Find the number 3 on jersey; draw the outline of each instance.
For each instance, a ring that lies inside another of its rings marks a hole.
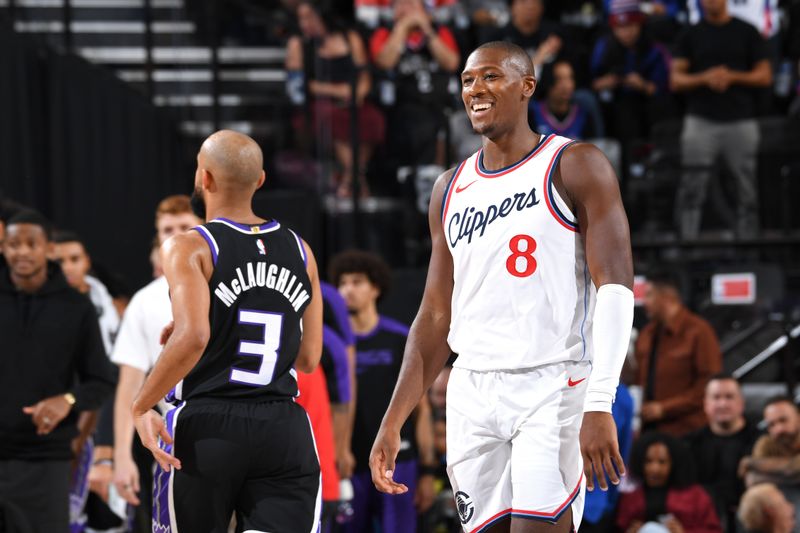
[[[528,235],[521,234],[511,238],[509,242],[509,248],[512,252],[506,261],[506,267],[508,272],[513,276],[522,278],[531,276],[537,270],[537,263],[533,255],[536,249],[537,244],[534,238]],[[522,271],[519,267],[523,267]]]
[[[263,338],[260,342],[240,340],[239,355],[257,356],[261,358],[260,366],[257,372],[231,367],[230,381],[253,386],[265,386],[272,381],[274,372],[278,357],[282,327],[283,315],[258,311],[239,309],[239,324],[258,325],[262,326]]]

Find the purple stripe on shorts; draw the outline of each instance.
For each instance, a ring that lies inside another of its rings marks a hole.
[[[170,479],[172,470],[169,472],[165,471],[156,463],[155,472],[153,482],[153,506],[152,529],[153,533],[171,533],[172,529],[169,506]],[[174,437],[174,427],[176,414],[183,406],[185,402],[166,412],[165,423],[170,436]],[[159,448],[170,454],[173,452],[173,445],[165,443],[159,439]]]
[[[69,527],[70,533],[82,533],[85,529],[87,518],[85,512],[85,505],[88,498],[89,490],[89,482],[88,477],[92,464],[94,446],[93,441],[90,437],[86,442],[83,447],[71,480],[69,496],[69,509],[70,523]]]

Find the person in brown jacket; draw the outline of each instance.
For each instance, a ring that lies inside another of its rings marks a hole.
[[[641,414],[643,431],[654,429],[679,437],[704,426],[707,420],[703,410],[704,389],[711,376],[721,370],[722,357],[717,337],[709,323],[686,308],[682,301],[677,280],[668,273],[649,276],[644,306],[651,321],[643,329],[637,340],[635,354],[638,365],[637,384],[642,387],[643,395]]]

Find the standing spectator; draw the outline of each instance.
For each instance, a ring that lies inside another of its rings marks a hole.
[[[769,400],[764,409],[764,420],[767,425],[768,434],[761,437],[754,446],[752,456],[744,459],[741,465],[742,472],[746,474],[746,481],[748,486],[763,482],[770,482],[779,486],[784,493],[790,496],[790,500],[798,505],[798,485],[800,485],[800,414],[796,405],[790,397],[780,396]]]
[[[338,255],[332,261],[330,279],[338,286],[351,314],[351,324],[356,336],[356,349],[358,384],[355,421],[353,432],[353,451],[355,458],[355,472],[352,478],[354,493],[353,507],[354,516],[346,531],[357,533],[369,530],[374,521],[378,522],[384,533],[413,533],[416,529],[416,517],[415,502],[421,513],[431,506],[433,495],[433,474],[437,468],[433,447],[433,431],[429,402],[425,399],[418,405],[415,423],[407,422],[401,432],[401,451],[396,462],[394,478],[409,487],[407,494],[391,496],[379,493],[373,485],[368,462],[370,450],[389,402],[399,373],[408,331],[408,327],[378,313],[377,302],[388,289],[390,278],[389,267],[378,257],[368,252],[350,251]]]
[[[421,0],[394,0],[394,25],[390,28],[380,28],[373,32],[369,42],[370,54],[377,68],[383,71],[384,79],[382,83],[387,87],[394,86],[394,99],[387,95],[382,96],[383,103],[391,108],[390,132],[391,136],[390,143],[400,165],[413,167],[417,173],[422,165],[443,165],[442,149],[438,151],[441,133],[445,130],[446,121],[444,111],[450,100],[448,85],[460,64],[459,50],[453,33],[446,27],[434,23]]]
[[[554,61],[561,50],[563,45],[559,26],[555,23],[544,18],[544,0],[511,0],[511,20],[507,25],[496,32],[490,40],[505,40],[518,45],[528,53],[534,66],[535,76],[539,77],[542,67],[547,63]]]
[[[675,436],[682,436],[691,431],[701,428],[706,422],[703,406],[704,390],[709,378],[721,370],[722,357],[717,336],[708,322],[688,310],[681,300],[679,287],[675,278],[666,273],[649,276],[644,306],[651,321],[642,330],[637,340],[635,354],[638,366],[637,384],[643,388],[643,402],[641,414],[644,429],[657,429]]]
[[[63,532],[68,530],[70,462],[74,458],[71,442],[78,434],[77,421],[80,412],[97,409],[113,390],[112,369],[104,350],[95,311],[90,301],[69,286],[59,266],[46,258],[52,247],[49,224],[40,214],[28,211],[19,213],[8,221],[5,255],[7,262],[0,271],[0,338],[3,344],[3,356],[0,360],[0,388],[4,396],[0,413],[0,499],[5,507],[16,508],[29,522],[28,526],[35,533]]]
[[[637,533],[641,531],[660,531],[664,533],[721,533],[721,527],[711,499],[704,489],[694,481],[694,467],[685,444],[668,435],[654,432],[642,436],[634,446],[630,463],[630,469],[638,484],[634,491],[622,494],[620,499],[616,523],[620,530],[627,533]]]
[[[744,416],[744,400],[739,383],[735,378],[728,374],[720,373],[711,378],[706,387],[704,401],[704,411],[709,421],[708,425],[686,437],[692,451],[698,471],[698,480],[712,497],[724,530],[732,533],[736,533],[736,509],[745,487],[743,479],[738,475],[738,468],[742,458],[749,455],[758,436],[758,429],[747,422]]]
[[[584,140],[594,138],[598,135],[599,127],[594,120],[594,116],[580,102],[575,100],[575,80],[574,69],[571,63],[565,59],[559,59],[543,67],[540,83],[535,93],[543,99],[531,100],[529,107],[529,122],[532,129],[544,135],[555,134],[571,138]]]
[[[791,533],[795,526],[795,510],[776,486],[770,483],[763,483],[750,488],[744,493],[739,506],[739,517],[746,531],[753,533]]]
[[[722,157],[735,180],[738,194],[737,231],[740,236],[752,236],[757,233],[759,224],[756,179],[756,157],[760,136],[756,115],[757,89],[769,86],[773,80],[764,40],[753,27],[729,14],[726,0],[701,0],[704,13],[702,22],[688,28],[676,44],[670,82],[673,91],[685,93],[687,108],[681,140],[684,170],[676,202],[676,214],[682,238],[693,238],[698,235],[702,218],[702,211],[712,167],[718,156]]]
[[[160,336],[163,329],[172,319],[169,289],[166,279],[162,276],[152,281],[134,295],[124,316],[112,355],[112,361],[119,366],[119,382],[116,393],[114,415],[114,482],[120,495],[130,504],[138,507],[136,514],[136,531],[149,531],[151,526],[152,468],[152,456],[139,445],[133,446],[134,427],[131,412],[132,401],[161,352]],[[186,231],[201,221],[193,214],[189,196],[175,195],[164,199],[158,204],[155,220],[158,241],[162,244],[171,236]],[[138,466],[134,459],[140,460]]]
[[[113,397],[109,397],[101,408],[97,427],[91,439],[86,442],[77,471],[87,474],[74,476],[71,491],[71,526],[75,527],[74,531],[83,531],[83,525],[98,531],[107,529],[106,525],[121,525],[121,519],[114,516],[107,505],[109,494],[108,490],[113,478]],[[106,353],[110,356],[120,321],[113,299],[102,282],[89,274],[93,265],[85,244],[77,234],[66,231],[59,231],[54,234],[54,249],[53,258],[59,263],[68,282],[75,290],[88,296],[94,306]],[[115,368],[114,379],[117,373]]]
[[[371,88],[371,78],[367,69],[368,61],[366,50],[358,33],[339,26],[331,15],[323,13],[310,2],[304,1],[296,8],[301,35],[291,37],[287,44],[286,66],[287,72],[287,87],[291,100],[297,104],[304,103],[309,106],[313,135],[318,139],[332,136],[334,153],[340,168],[337,183],[337,195],[348,198],[351,194],[353,167],[353,149],[351,145],[351,101],[355,99],[358,114],[359,154],[359,184],[362,196],[368,196],[366,177],[367,165],[375,146],[384,143],[384,119],[376,107],[365,99]],[[295,116],[294,124],[295,130],[302,131],[306,114],[300,113]],[[352,94],[353,81],[356,77],[356,92]]]
[[[336,456],[331,411],[331,406],[326,383],[326,377],[321,366],[317,366],[310,374],[302,372],[297,372],[297,380],[299,396],[296,401],[306,410],[311,424],[319,460],[322,483],[322,502],[321,531],[327,533],[331,531],[332,523],[335,517],[340,497],[340,480],[336,466]]]
[[[606,116],[610,119],[611,133],[624,143],[647,137],[653,124],[665,117],[666,103],[669,91],[669,54],[663,46],[652,41],[643,30],[645,19],[638,0],[611,0],[609,22],[611,33],[600,38],[595,45],[591,59],[592,88],[597,92],[606,109]]]
[[[338,473],[342,479],[349,479],[353,473],[354,463],[351,440],[355,407],[355,337],[349,321],[349,314],[346,304],[336,288],[321,279],[320,286],[323,298],[323,352],[320,362],[324,372],[330,401],[333,421],[333,429],[336,447],[336,461]]]
[[[92,267],[92,262],[84,242],[77,234],[65,231],[57,231],[54,235],[54,251],[53,258],[60,264],[70,286],[89,297],[95,307],[103,341],[106,352],[110,355],[120,322],[120,318],[115,307],[110,293],[102,282],[90,274]]]

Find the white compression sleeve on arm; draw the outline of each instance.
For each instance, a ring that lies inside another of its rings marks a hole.
[[[601,285],[597,292],[596,303],[593,318],[593,332],[592,336],[593,358],[592,369],[588,384],[584,407],[584,412],[594,411],[611,412],[621,371],[627,354],[633,322],[634,296],[632,291],[623,285],[613,284]]]

